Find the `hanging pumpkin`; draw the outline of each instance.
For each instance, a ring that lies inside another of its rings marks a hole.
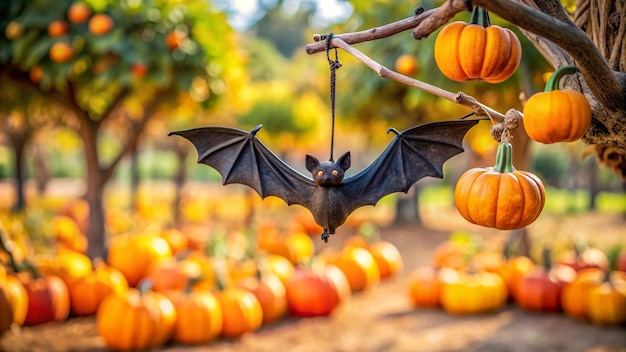
[[[559,90],[559,81],[564,75],[579,72],[575,66],[563,66],[556,70],[552,75],[546,85],[544,92],[535,94],[529,98],[523,110],[524,115],[523,122],[524,128],[529,137],[535,141],[546,144],[575,141],[581,138],[590,127],[592,115],[590,104],[581,92],[571,89]]]
[[[478,7],[475,7],[469,24],[461,21],[454,22],[447,25],[439,32],[434,45],[434,57],[437,65],[443,74],[451,80],[462,82],[473,80],[481,80],[491,83],[500,83],[509,78],[516,70],[521,60],[521,45],[518,38],[511,30],[495,25],[491,25],[488,12]]]
[[[468,221],[482,226],[496,228],[502,230],[510,230],[522,228],[534,222],[540,214],[545,203],[545,189],[540,179],[530,172],[516,170],[512,164],[512,148],[510,143],[500,143],[496,156],[496,163],[494,167],[471,169],[462,174],[457,183],[455,190],[455,204],[460,214]]]
[[[125,351],[147,349],[155,349],[161,346],[171,337],[176,319],[176,312],[171,301],[164,295],[150,290],[150,283],[146,281],[141,281],[139,289],[129,288],[124,294],[107,296],[101,304],[96,314],[97,326],[98,331],[107,346],[112,349]]]

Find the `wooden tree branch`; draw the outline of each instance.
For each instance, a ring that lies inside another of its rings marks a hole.
[[[342,39],[345,43],[352,44],[385,38],[416,27],[418,25],[424,20],[435,13],[438,9],[433,9],[425,11],[421,8],[417,8],[415,16],[377,27],[357,32],[340,34],[334,35],[333,37]],[[321,36],[316,34],[314,38],[315,42],[306,45],[305,49],[308,54],[312,54],[325,51],[325,42],[320,40]]]
[[[155,114],[155,112],[159,106],[165,99],[168,95],[172,94],[172,88],[168,89],[163,89],[157,92],[149,103],[145,106],[143,117],[135,122],[131,122],[131,126],[125,143],[119,153],[107,167],[102,169],[103,177],[103,181],[106,182],[112,175],[116,167],[126,155],[136,148],[140,137],[148,122]]]
[[[607,61],[592,40],[577,26],[570,20],[563,21],[525,5],[520,4],[510,0],[473,0],[472,4],[483,8],[519,27],[541,36],[557,44],[571,55],[594,96],[602,106],[612,111],[626,111],[626,95],[625,90],[617,76],[612,70]],[[463,0],[450,0],[440,7],[436,14],[421,22],[412,34],[416,38],[424,38],[443,25],[445,18],[450,19],[457,13],[467,10],[467,2]],[[550,9],[548,2],[544,0],[542,4],[546,9]],[[561,18],[561,14],[556,15]]]
[[[360,51],[350,45],[338,37],[333,37],[331,41],[332,46],[342,49],[352,55],[360,61],[367,65],[381,77],[391,79],[404,84],[410,86],[423,90],[432,94],[443,98],[447,100],[467,107],[473,110],[479,116],[487,116],[495,123],[504,121],[504,115],[493,109],[481,103],[474,98],[462,92],[457,93],[453,93],[440,88],[404,75],[389,69],[378,63]]]

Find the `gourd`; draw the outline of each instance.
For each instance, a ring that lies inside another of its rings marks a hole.
[[[524,115],[523,122],[525,130],[529,137],[535,141],[546,144],[575,141],[581,138],[590,127],[592,114],[590,105],[584,95],[578,91],[571,89],[558,90],[560,80],[564,75],[576,73],[578,68],[572,66],[563,66],[554,72],[547,83],[544,92],[538,93],[529,98],[523,110]]]
[[[512,164],[512,146],[508,143],[500,143],[497,150],[495,167],[474,168],[467,171],[461,175],[455,188],[455,204],[460,214],[468,221],[482,226],[496,228],[502,230],[510,230],[522,228],[534,222],[540,214],[545,203],[545,189],[540,179],[530,172],[516,170]]]
[[[511,30],[495,25],[491,25],[488,12],[478,7],[475,7],[469,24],[461,21],[454,22],[447,25],[439,32],[434,45],[434,57],[437,65],[442,73],[451,80],[462,82],[473,80],[480,80],[492,83],[499,83],[505,81],[515,72],[521,60],[522,49],[518,38]]]

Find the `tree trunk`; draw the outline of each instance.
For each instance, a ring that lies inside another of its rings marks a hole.
[[[399,225],[413,224],[417,224],[421,223],[421,219],[419,213],[418,201],[419,189],[418,182],[411,187],[409,191],[406,195],[399,193],[396,204],[396,214],[394,220],[394,224]]]
[[[97,133],[98,129],[97,124],[83,121],[81,128],[81,136],[84,146],[86,165],[86,191],[85,198],[89,206],[89,214],[86,234],[88,241],[88,256],[93,259],[99,257],[106,258],[105,214],[104,215],[103,197],[105,180],[104,173],[101,168],[99,162],[99,156],[97,146]]]
[[[134,148],[131,153],[130,178],[130,189],[131,195],[130,204],[130,208],[133,212],[137,210],[138,202],[138,195],[140,178],[139,175],[139,153],[138,148]]]
[[[11,141],[13,146],[14,156],[14,163],[15,173],[14,178],[16,193],[17,198],[15,203],[12,208],[13,212],[18,212],[24,209],[26,205],[24,185],[25,181],[24,168],[24,154],[27,138],[21,135],[19,136],[12,136]]]
[[[178,166],[174,181],[175,183],[175,197],[173,207],[174,220],[175,224],[180,225],[182,220],[180,211],[181,205],[182,193],[182,189],[187,179],[187,170],[185,161],[187,154],[187,150],[176,143],[174,149],[177,156],[178,162]]]

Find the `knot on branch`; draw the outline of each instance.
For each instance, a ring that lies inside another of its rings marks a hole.
[[[523,117],[523,114],[517,110],[513,109],[509,109],[505,114],[505,117],[503,123],[505,128],[509,130],[513,130],[519,127],[521,121]]]

